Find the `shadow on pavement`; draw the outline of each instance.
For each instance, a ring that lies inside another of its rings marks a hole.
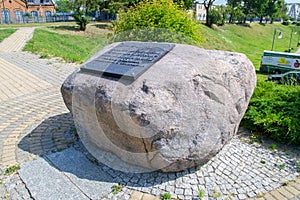
[[[196,168],[192,168],[184,171],[173,173],[150,172],[146,173],[128,173],[115,170],[99,162],[89,153],[81,142],[76,132],[72,117],[70,113],[63,114],[51,117],[45,120],[30,133],[23,138],[18,145],[22,150],[39,156],[45,160],[50,166],[55,168],[62,172],[74,182],[80,184],[85,185],[88,183],[84,180],[95,182],[93,181],[118,184],[135,187],[151,187],[166,182],[171,181],[188,174],[196,171]],[[28,164],[26,167],[30,167]]]

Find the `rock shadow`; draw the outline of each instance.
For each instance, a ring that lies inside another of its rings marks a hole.
[[[100,163],[89,153],[81,142],[78,136],[73,122],[72,115],[68,113],[63,114],[51,117],[45,120],[19,142],[18,147],[25,151],[38,156],[46,161],[52,167],[56,168],[70,178],[79,183],[83,180],[112,183],[132,187],[133,189],[136,187],[152,187],[167,182],[175,180],[190,173],[194,173],[198,168],[191,168],[181,172],[165,173],[156,171],[144,173],[131,173],[119,171]]]

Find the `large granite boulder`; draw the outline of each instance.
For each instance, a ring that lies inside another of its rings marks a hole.
[[[115,169],[133,172],[139,172],[155,170],[167,171],[179,171],[206,162],[220,151],[225,144],[234,136],[238,129],[241,120],[246,110],[256,84],[255,68],[245,55],[231,52],[206,50],[192,46],[180,44],[175,44],[174,48],[154,64],[144,73],[134,81],[107,77],[98,74],[86,72],[79,69],[69,76],[62,85],[62,92],[65,103],[72,113],[79,134],[83,143],[92,155],[101,162]],[[115,43],[105,48],[82,66],[118,45]]]

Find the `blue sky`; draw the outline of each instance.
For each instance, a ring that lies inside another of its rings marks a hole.
[[[214,3],[215,5],[226,4],[227,1],[225,0],[216,0]],[[300,3],[299,0],[285,0],[285,3]],[[201,2],[201,1],[202,0],[198,1]]]

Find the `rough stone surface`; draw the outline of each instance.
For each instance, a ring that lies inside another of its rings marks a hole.
[[[65,103],[72,112],[81,140],[89,151],[99,160],[103,163],[103,149],[109,155],[117,155],[112,160],[104,163],[118,170],[125,170],[120,161],[137,166],[137,168],[127,167],[137,173],[146,170],[179,171],[206,162],[218,152],[235,135],[239,124],[245,112],[256,83],[254,67],[245,55],[221,51],[208,51],[192,46],[176,44],[173,49],[137,79],[134,83],[124,79],[116,79],[104,77],[100,75],[87,73],[78,70],[68,77],[62,86],[62,92]],[[107,47],[92,58],[88,62],[117,45],[117,43]]]

